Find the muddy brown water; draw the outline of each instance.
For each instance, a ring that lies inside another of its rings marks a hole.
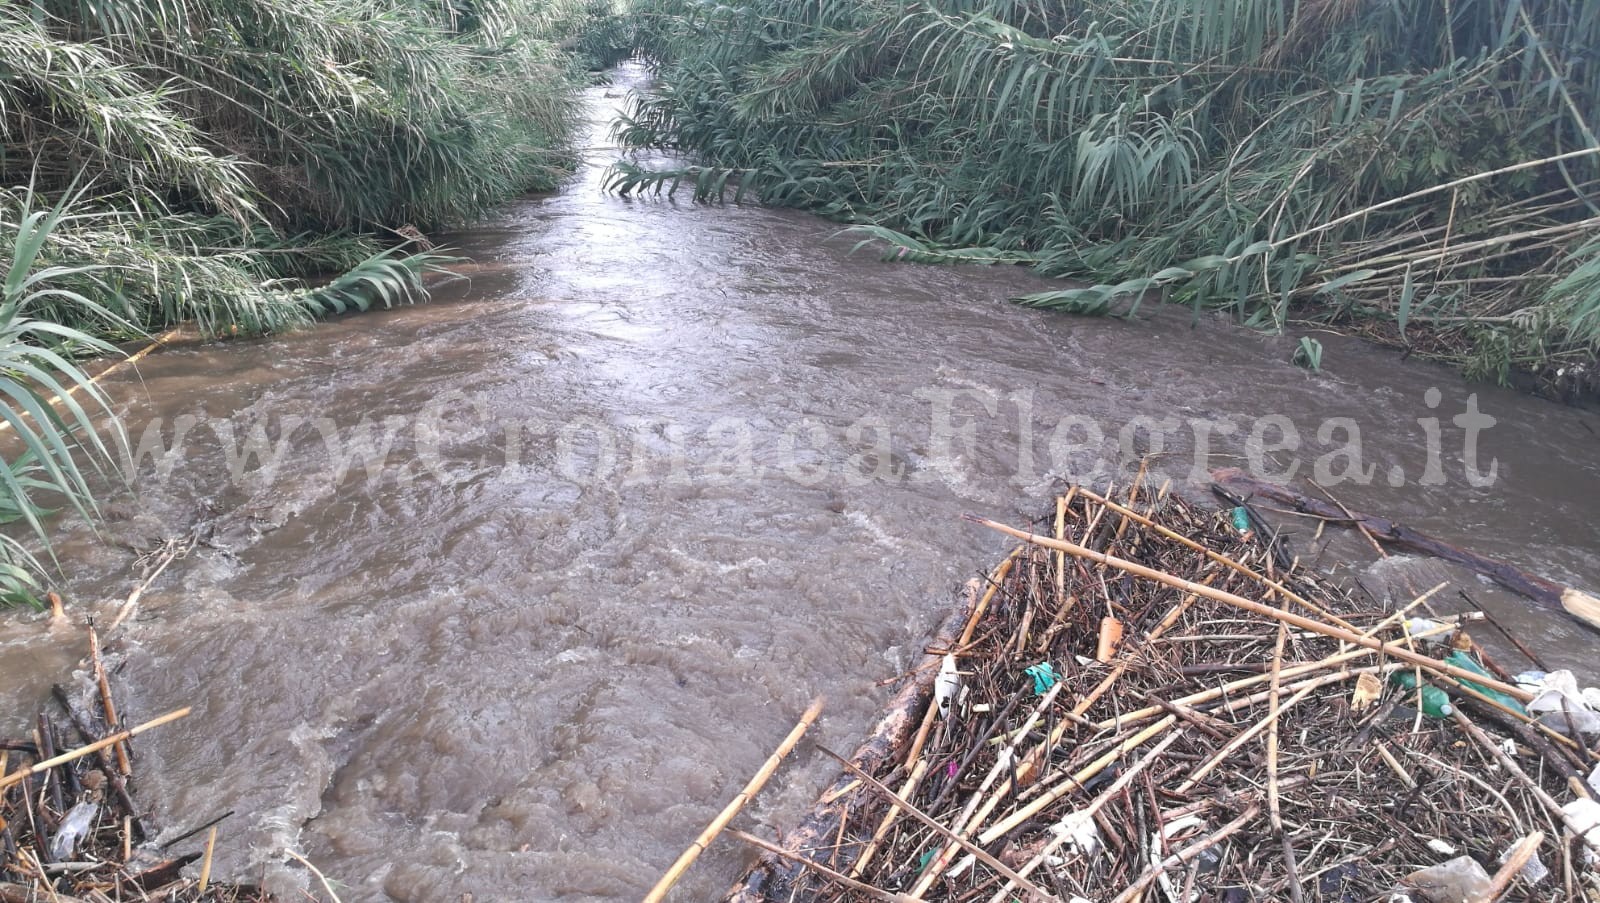
[[[560,194],[511,204],[495,222],[451,239],[474,263],[427,305],[337,320],[278,340],[174,347],[107,381],[144,456],[136,494],[115,493],[99,533],[67,523],[58,538],[72,610],[107,617],[138,581],[138,556],[175,537],[199,542],[147,590],[138,613],[114,636],[130,720],[192,704],[195,714],[140,741],[141,790],[170,836],[224,812],[219,870],[292,881],[272,865],[289,845],[341,882],[343,900],[635,900],[765,757],[815,693],[830,698],[815,739],[848,750],[886,695],[877,682],[900,671],[964,580],[997,561],[1006,544],[958,519],[967,510],[1018,521],[1043,511],[1064,479],[1124,477],[1145,452],[1182,492],[1204,493],[1195,466],[1245,465],[1345,475],[1356,447],[1373,480],[1335,483],[1338,498],[1565,582],[1600,587],[1600,472],[1596,415],[1460,380],[1445,370],[1327,334],[1324,373],[1290,366],[1294,337],[1267,337],[1169,309],[1133,322],[1071,318],[1018,308],[1005,299],[1042,285],[1023,271],[887,265],[860,253],[826,221],[782,211],[615,198],[600,191],[606,117],[642,72],[624,67],[612,89],[595,89],[592,163]],[[1405,593],[1451,577],[1561,666],[1595,679],[1594,634],[1435,563],[1398,559],[1368,569],[1371,551],[1342,538],[1323,561]],[[9,613],[0,623],[1,726],[14,732],[83,652],[80,632]],[[790,825],[833,769],[806,746],[744,816],[751,824]],[[722,842],[690,872],[675,900],[710,900],[738,874],[747,854]],[[1496,463],[1492,485],[1468,479],[1467,429],[1453,423],[1472,397],[1494,426],[1476,429],[1478,468]],[[1428,478],[1428,417],[1440,418],[1436,478]],[[1291,524],[1306,555],[1317,554],[1309,526]],[[1288,426],[1302,445],[1267,452]]]

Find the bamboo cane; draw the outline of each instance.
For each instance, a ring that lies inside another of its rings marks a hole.
[[[1354,630],[1353,626],[1281,584],[1236,560],[1206,547],[1202,544],[1167,527],[1129,508],[1084,489],[1081,494],[1106,506],[1127,518],[1131,519],[1167,538],[1204,555],[1208,558],[1244,576],[1254,579],[1293,602],[1327,618],[1337,624]]]
[[[1237,680],[1170,701],[1174,705],[1191,707],[1211,702],[1238,690],[1269,682],[1272,676],[1268,673]],[[1348,663],[1353,660],[1374,654],[1373,650],[1362,648],[1334,655],[1320,661],[1283,669],[1280,676],[1284,678],[1299,677],[1306,674]],[[1167,709],[1159,704],[1108,718],[1093,725],[1094,730],[1101,731],[1127,727],[1160,715]],[[1262,693],[1250,699],[1266,698],[1266,694]]]
[[[1019,539],[1049,548],[1053,548],[1185,591],[1333,638],[1389,655],[1433,672],[1476,682],[1524,702],[1531,701],[1535,695],[1520,687],[1419,654],[1393,643],[1385,643],[1350,630],[1285,611],[1217,589],[1177,577],[1149,567],[1092,550],[1070,542],[1060,541],[1019,530],[994,521],[969,515],[969,520]]]
[[[1062,613],[1057,617],[1062,617],[1069,609],[1066,602],[1065,581],[1066,558],[1065,553],[1056,551],[1055,589],[1058,611]],[[1079,489],[1075,484],[1067,494],[1057,498],[1055,522],[1055,538],[1065,540],[1065,519],[1072,495]]]
[[[818,716],[825,701],[819,696],[810,705],[799,722],[743,789],[711,822],[678,858],[644,898],[644,903],[659,903],[699,856],[742,808],[764,785],[776,771],[779,764],[797,744]]]
[[[1049,900],[1053,897],[1015,872],[984,849],[961,837],[895,793],[847,759],[823,747],[818,747],[826,754],[835,759],[879,793],[900,806],[909,814],[939,834],[957,843],[984,863],[1029,892],[1038,895],[1040,899]],[[913,893],[913,898],[920,898],[920,894]]]
[[[26,778],[122,742],[151,729],[155,728],[189,715],[192,711],[190,707],[184,707],[130,729],[113,734],[93,743],[39,762],[27,769],[17,771],[0,778],[0,791],[13,786]]]
[[[88,629],[93,674],[99,693],[108,728],[115,730],[120,724],[106,672],[101,656],[97,633],[92,623]],[[131,776],[131,768],[127,748],[123,743],[113,744],[112,750],[115,760],[118,773],[125,778]]]
[[[215,848],[218,830],[217,826],[212,826],[208,835],[203,857],[197,888],[198,893],[203,896],[208,887],[213,865]]]
[[[955,646],[958,650],[966,647],[993,598],[1023,550],[1025,546],[1019,544],[1001,563],[990,576],[988,588],[974,609],[965,628]]]
[[[1282,819],[1279,773],[1279,761],[1281,698],[1281,674],[1284,650],[1289,626],[1280,620],[1271,672],[1268,739],[1267,737],[1268,795],[1269,818],[1273,829],[1278,835],[1283,849],[1291,903],[1303,903],[1304,890],[1298,875],[1298,864],[1292,841]]]

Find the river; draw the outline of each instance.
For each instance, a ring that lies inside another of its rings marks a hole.
[[[1595,414],[1460,380],[1449,371],[1329,334],[1321,374],[1289,364],[1296,336],[1264,336],[1182,310],[1149,311],[1137,321],[1075,318],[1018,308],[1006,299],[1044,284],[1023,270],[883,264],[827,222],[795,212],[611,196],[601,190],[611,112],[644,71],[624,66],[613,86],[591,91],[594,132],[585,167],[560,194],[512,203],[490,224],[449,237],[469,278],[440,288],[429,304],[338,319],[279,339],[174,346],[106,380],[142,456],[137,494],[114,494],[99,532],[71,523],[59,528],[69,610],[107,620],[138,582],[137,556],[170,539],[194,546],[147,589],[137,612],[111,639],[129,721],[192,704],[195,714],[139,740],[141,793],[172,835],[223,813],[218,873],[280,881],[281,848],[301,850],[357,901],[636,900],[769,753],[815,693],[830,699],[815,739],[848,751],[961,583],[999,560],[1006,545],[958,519],[967,510],[1018,522],[1045,511],[1064,478],[1125,479],[1142,454],[1181,491],[1203,495],[1206,465],[1324,476],[1339,499],[1566,583],[1600,587],[1600,462]],[[1593,636],[1566,619],[1427,562],[1368,565],[1371,550],[1342,536],[1322,563],[1416,592],[1445,572],[1560,665],[1595,679]],[[83,653],[82,632],[10,613],[0,620],[0,726],[16,731]],[[797,819],[833,766],[805,745],[743,818],[780,827]],[[710,900],[737,875],[747,855],[724,841],[691,870],[675,900]],[[1301,552],[1318,553],[1310,525],[1293,525]]]

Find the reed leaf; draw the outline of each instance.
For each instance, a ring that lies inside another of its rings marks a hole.
[[[1376,4],[1345,0],[1089,0],[1061,5],[997,0],[871,0],[856,3],[760,0],[718,5],[690,0],[639,0],[637,33],[661,74],[657,89],[636,99],[620,131],[625,147],[666,149],[685,156],[690,165],[657,170],[626,161],[611,182],[618,192],[666,191],[693,178],[697,201],[724,200],[706,173],[737,171],[740,191],[759,202],[799,207],[877,230],[898,259],[938,262],[1009,259],[1089,286],[1030,295],[1024,304],[1105,314],[1156,289],[1172,301],[1231,310],[1245,323],[1278,330],[1293,317],[1333,323],[1499,379],[1520,368],[1541,375],[1594,362],[1590,221],[1600,213],[1600,150],[1591,127],[1600,114],[1600,0],[1485,0],[1450,4],[1413,0]]]

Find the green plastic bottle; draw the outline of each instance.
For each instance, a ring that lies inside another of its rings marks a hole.
[[[1447,693],[1430,685],[1422,685],[1420,692],[1420,709],[1424,714],[1434,718],[1442,719],[1450,716],[1454,710]],[[1415,673],[1409,670],[1401,670],[1393,673],[1390,679],[1391,684],[1405,691],[1414,691],[1419,689]]]
[[[1493,690],[1476,682],[1462,679],[1462,684],[1485,697],[1491,699],[1520,714],[1526,715],[1527,711],[1517,700],[1501,692]],[[1443,660],[1447,663],[1486,677],[1492,677],[1489,673],[1470,652],[1463,650],[1454,650]]]

